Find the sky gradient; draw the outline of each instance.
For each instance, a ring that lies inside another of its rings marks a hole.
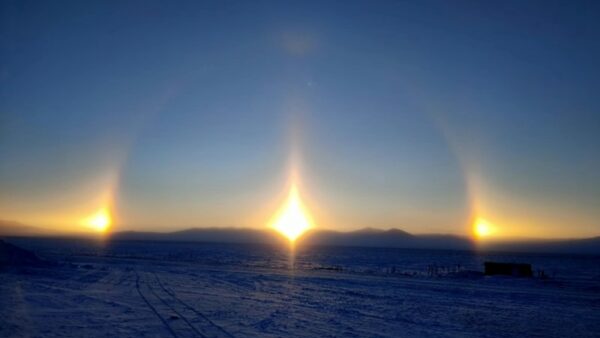
[[[115,230],[174,230],[194,226],[265,227],[285,198],[294,172],[299,192],[317,227],[342,230],[397,227],[413,233],[469,234],[474,218],[484,218],[495,227],[498,236],[539,237],[580,237],[600,235],[600,7],[599,2],[509,1],[486,2],[440,1],[389,2],[151,1],[3,1],[0,6],[0,218],[64,230],[77,230],[81,221],[103,207],[112,210]]]

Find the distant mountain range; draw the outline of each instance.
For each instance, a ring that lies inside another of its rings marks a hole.
[[[19,222],[13,221],[0,220],[0,236],[44,236],[53,234],[53,231],[44,228],[27,225]]]
[[[112,240],[143,240],[166,241],[211,242],[234,243],[273,243],[280,240],[278,235],[272,231],[246,228],[193,228],[184,230],[171,232],[148,232],[128,231],[116,232],[109,235]]]
[[[579,239],[564,239],[542,240],[518,240],[491,242],[485,245],[484,249],[492,251],[519,252],[526,252],[537,253],[542,252],[546,253],[569,254],[579,254],[600,255],[600,236],[596,237]]]
[[[355,246],[380,247],[423,248],[464,249],[466,250],[474,248],[473,243],[469,238],[452,235],[414,235],[399,229],[393,229],[385,230],[368,228],[347,232],[343,232],[327,230],[318,230],[310,231],[299,239],[303,244],[316,245]]]
[[[344,246],[437,249],[471,250],[480,249],[492,251],[519,252],[533,252],[588,254],[595,254],[600,255],[600,237],[584,239],[549,240],[493,241],[478,245],[470,238],[461,236],[436,234],[416,235],[397,229],[382,230],[380,229],[367,228],[354,231],[346,232],[327,230],[311,230],[298,239],[298,245]],[[167,233],[129,231],[110,234],[113,240],[147,240],[217,242],[230,243],[257,243],[270,244],[281,243],[281,236],[269,230],[264,230],[241,228],[194,228],[185,230]]]
[[[600,254],[600,237],[581,239],[489,241],[478,245],[471,239],[463,236],[434,234],[422,235],[414,235],[399,229],[392,229],[386,230],[370,228],[366,228],[355,231],[345,232],[327,230],[310,230],[297,240],[297,245],[309,245],[406,248],[471,250],[480,249],[495,251],[522,252],[546,252],[551,253]],[[170,241],[205,242],[238,243],[277,244],[282,242],[281,236],[270,229],[230,228],[192,228],[185,230],[170,232],[148,232],[128,231],[116,232],[109,235],[112,240]],[[48,230],[25,225],[15,222],[0,221],[0,236],[49,236],[53,233]],[[54,234],[58,236],[65,234]]]
[[[310,230],[297,240],[298,245],[322,245],[345,246],[388,247],[423,248],[473,249],[472,241],[463,237],[447,235],[413,235],[398,229],[385,230],[366,228],[357,231],[345,232],[326,230]],[[167,233],[126,231],[111,234],[111,240],[151,240],[220,242],[229,243],[257,243],[266,244],[281,243],[281,236],[270,230],[265,230],[242,228],[194,228],[185,230]]]

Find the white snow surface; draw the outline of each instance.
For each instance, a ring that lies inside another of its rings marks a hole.
[[[379,256],[383,252],[354,249],[318,250],[310,255],[297,254],[295,269],[288,268],[285,252],[273,249],[272,260],[269,249],[242,248],[237,257],[235,244],[224,250],[212,250],[219,246],[198,243],[190,244],[123,243],[110,249],[83,244],[69,245],[58,242],[35,244],[20,243],[56,264],[42,267],[13,267],[0,272],[0,337],[600,337],[600,282],[597,257],[571,257],[579,266],[551,279],[523,279],[507,277],[486,277],[470,272],[456,264],[470,265],[457,257],[453,268],[444,268],[447,273],[428,275],[434,254],[424,251],[388,251],[401,258],[391,262],[360,262],[367,255]],[[528,257],[534,261],[543,262],[543,257]],[[452,257],[446,253],[437,253],[441,257]],[[410,254],[410,261],[402,257]]]

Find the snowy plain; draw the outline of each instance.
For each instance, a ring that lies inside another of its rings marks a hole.
[[[600,257],[521,254],[492,254],[458,251],[324,247],[298,248],[293,257],[294,267],[290,268],[292,256],[287,248],[257,245],[196,243],[139,242],[130,241],[103,243],[83,240],[33,239],[15,238],[7,241],[33,251],[51,264],[33,267],[13,267],[0,271],[0,337],[373,337],[600,337]],[[480,272],[484,260],[518,261],[532,263],[535,270],[543,270],[549,278],[527,279],[483,276]]]

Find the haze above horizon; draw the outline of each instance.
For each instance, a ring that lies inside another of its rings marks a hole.
[[[600,87],[600,4],[596,2],[394,2],[246,2],[89,1],[39,2],[3,1],[0,46],[0,218],[68,232],[124,230],[171,231],[193,226],[231,226],[265,228],[286,202],[291,188],[297,186],[297,197],[284,221],[304,222],[304,227],[286,229],[291,239],[307,227],[345,231],[368,227],[397,228],[418,234],[435,233],[499,237],[570,238],[600,235],[600,99],[596,90]]]

